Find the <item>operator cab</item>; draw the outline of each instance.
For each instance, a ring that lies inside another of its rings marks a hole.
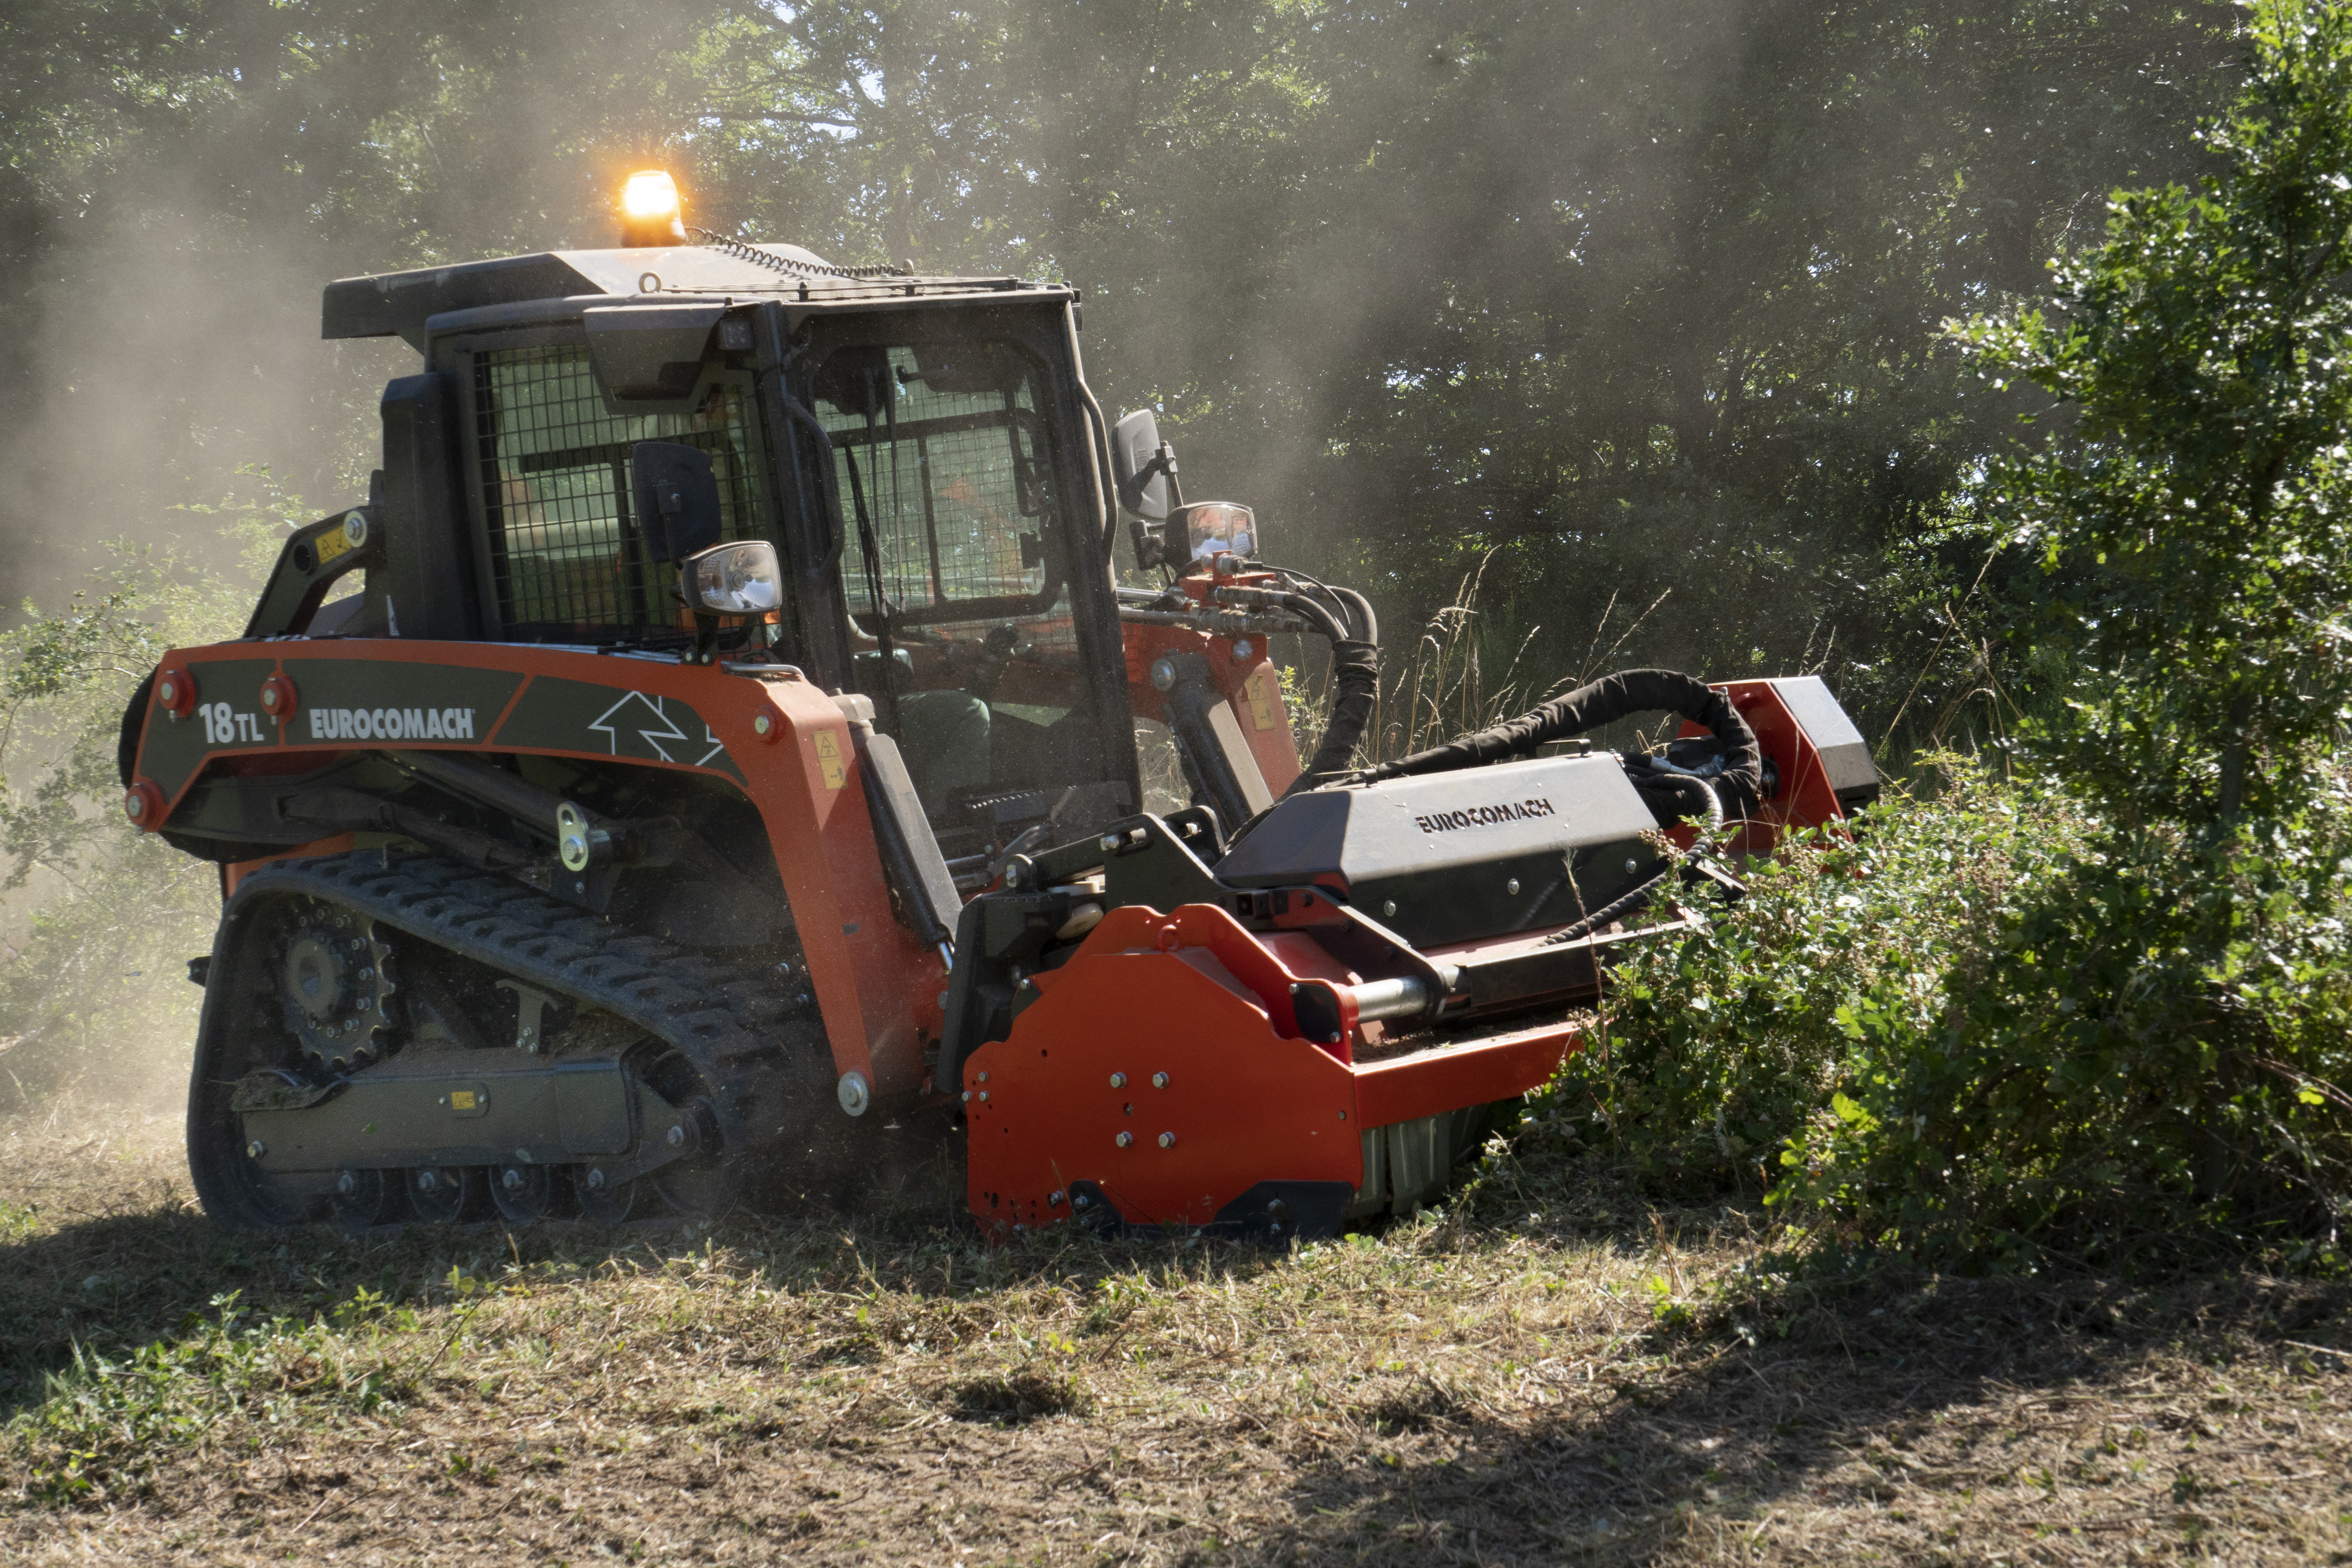
[[[335,282],[325,297],[328,338],[400,333],[424,353],[425,374],[393,383],[384,398],[386,468],[373,505],[389,537],[362,596],[326,606],[310,634],[551,643],[638,656],[687,655],[698,630],[675,592],[677,543],[648,513],[647,442],[708,474],[714,514],[699,544],[761,540],[775,546],[785,581],[777,611],[731,629],[719,654],[729,662],[793,664],[826,689],[863,694],[898,748],[944,857],[984,858],[1034,826],[1066,839],[1133,810],[1139,795],[1110,565],[1107,436],[1081,382],[1072,290],[1009,279],[923,278],[887,268],[840,269],[797,247],[719,243],[549,254]]]

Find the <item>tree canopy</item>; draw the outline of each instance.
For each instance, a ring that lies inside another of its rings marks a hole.
[[[2110,187],[2193,177],[2210,156],[2189,133],[2233,82],[2233,12],[2220,4],[2011,0],[1963,9],[1897,0],[1829,9],[1777,0],[1707,0],[1670,7],[1511,0],[877,0],[860,5],[522,3],[488,9],[437,0],[68,0],[0,16],[0,242],[22,286],[0,300],[16,353],[0,384],[16,587],[81,537],[152,529],[168,501],[215,496],[250,461],[328,507],[364,475],[373,395],[404,351],[315,342],[315,289],[327,277],[550,246],[608,244],[618,174],[659,160],[686,184],[693,221],[731,234],[805,244],[839,260],[1059,275],[1087,289],[1089,366],[1109,404],[1160,405],[1192,487],[1257,505],[1281,553],[1357,578],[1405,626],[1486,562],[1480,624],[1537,664],[1562,664],[1666,595],[1616,651],[1721,673],[1828,659],[1860,705],[1887,712],[1920,677],[1937,712],[1982,651],[1936,621],[1979,564],[1938,532],[2021,405],[1971,380],[1937,328],[2040,283],[2046,257],[2095,234]]]

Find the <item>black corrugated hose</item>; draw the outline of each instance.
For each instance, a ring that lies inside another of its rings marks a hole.
[[[1357,746],[1370,721],[1377,693],[1378,669],[1377,629],[1369,605],[1354,595],[1367,636],[1360,639],[1349,635],[1354,626],[1307,593],[1286,593],[1275,596],[1277,603],[1306,619],[1330,645],[1333,663],[1331,694],[1326,730],[1314,755],[1285,793],[1285,798],[1349,773]]]
[[[1692,816],[1711,816],[1695,785],[1712,790],[1726,817],[1749,815],[1761,797],[1762,753],[1753,731],[1726,697],[1693,677],[1674,671],[1651,668],[1620,671],[1593,681],[1507,721],[1363,772],[1360,777],[1370,781],[1485,765],[1528,754],[1549,742],[1567,739],[1633,714],[1665,710],[1705,725],[1718,742],[1722,772],[1713,777],[1628,765],[1629,777],[1661,824],[1669,825]]]

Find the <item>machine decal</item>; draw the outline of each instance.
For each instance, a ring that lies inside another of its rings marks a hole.
[[[1244,689],[1254,726],[1258,731],[1271,731],[1276,721],[1269,689],[1274,679],[1270,672],[1261,669],[1245,682]]]
[[[846,768],[836,736],[831,731],[820,730],[814,736],[813,742],[824,784],[828,790],[838,790],[844,787],[846,777]]]
[[[708,720],[680,698],[542,675],[534,678],[494,734],[496,746],[563,752],[583,752],[717,771],[740,781],[743,776]]]
[[[633,690],[608,708],[587,729],[606,737],[610,754],[677,762],[668,743],[675,743],[682,750],[689,738],[669,719],[661,698]]]
[[[523,682],[520,673],[493,668],[344,657],[287,658],[283,668],[299,693],[299,706],[286,732],[287,744],[299,746],[388,742],[478,745]]]
[[[308,710],[308,737],[314,741],[415,740],[474,741],[476,737],[476,711],[472,707],[354,709],[310,707]]]
[[[1415,816],[1416,826],[1425,834],[1442,833],[1474,826],[1546,817],[1556,815],[1556,809],[1550,800],[1538,797],[1490,805],[1453,810]]]
[[[205,726],[206,743],[218,747],[260,744],[275,738],[273,733],[264,728],[266,716],[258,712],[237,712],[228,701],[200,704],[195,714]]]

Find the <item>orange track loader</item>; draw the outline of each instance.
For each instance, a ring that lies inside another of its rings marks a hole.
[[[423,359],[383,395],[383,462],[366,500],[292,534],[240,639],[169,652],[126,710],[121,759],[129,818],[220,868],[225,907],[213,952],[190,965],[205,992],[187,1118],[192,1172],[206,1211],[226,1226],[627,1216],[795,1192],[855,1190],[909,1142],[962,1141],[972,1215],[997,1233],[1067,1222],[1310,1236],[1427,1199],[1504,1103],[1555,1071],[1613,948],[1693,919],[1701,865],[1675,852],[1678,823],[1731,819],[1756,850],[1790,827],[1835,823],[1876,790],[1866,750],[1818,679],[1702,683],[1662,671],[1628,671],[1453,745],[1368,770],[1353,763],[1377,674],[1378,626],[1361,596],[1271,564],[1248,508],[1183,500],[1149,414],[1108,421],[1083,379],[1076,294],[1053,284],[835,268],[800,247],[728,241],[673,224],[630,248],[544,253],[333,282],[323,298],[328,338],[399,334]],[[1290,636],[1333,659],[1332,704],[1305,771],[1268,640]],[[1569,754],[1558,743],[1616,717],[1656,710],[1682,715],[1683,736],[1645,752]],[[1155,587],[1115,585],[1119,534]]]

